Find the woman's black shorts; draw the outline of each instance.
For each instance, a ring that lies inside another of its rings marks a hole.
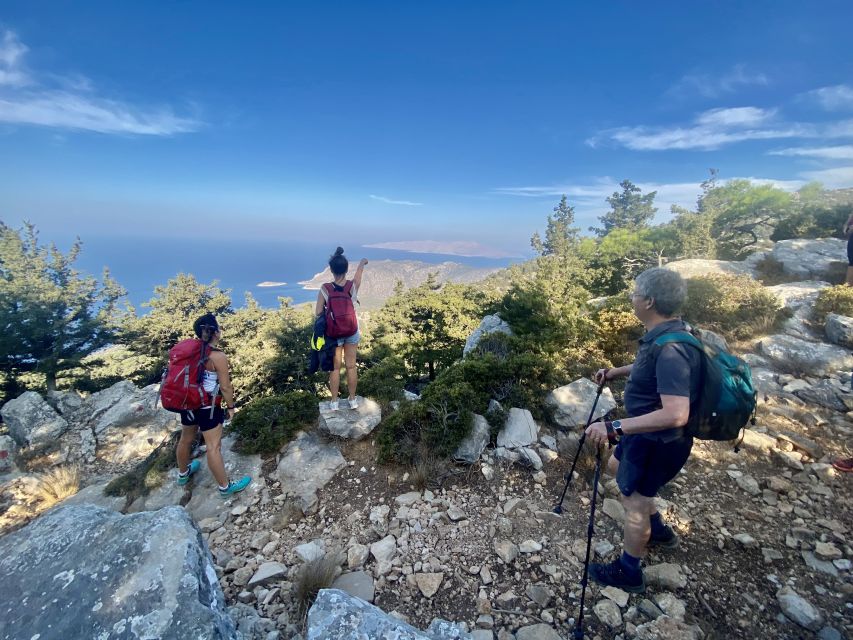
[[[621,493],[627,497],[636,492],[647,497],[654,497],[662,486],[674,478],[684,465],[688,458],[693,444],[693,438],[688,436],[666,443],[650,439],[641,434],[623,436],[613,453],[619,462],[616,480]]]
[[[224,410],[220,407],[215,407],[212,412],[210,406],[193,411],[180,411],[181,421],[182,426],[198,426],[202,432],[212,429],[222,424],[224,419]]]
[[[853,233],[848,237],[847,245],[847,249],[848,265],[853,267]]]

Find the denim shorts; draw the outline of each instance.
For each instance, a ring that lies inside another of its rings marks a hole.
[[[349,344],[355,345],[359,344],[360,338],[360,329],[356,333],[348,337],[342,338],[337,338],[337,345],[341,346]]]
[[[620,461],[616,478],[618,487],[623,495],[629,496],[636,492],[646,497],[654,497],[662,487],[676,476],[688,459],[694,439],[688,436],[669,442],[663,442],[645,437],[641,434],[624,436],[614,450],[614,456]]]

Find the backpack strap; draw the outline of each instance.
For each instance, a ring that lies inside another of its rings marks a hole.
[[[702,344],[696,337],[689,333],[684,331],[673,331],[664,334],[658,337],[654,341],[654,345],[661,347],[667,344],[675,343],[688,344],[704,352],[704,348]]]
[[[320,291],[323,296],[326,305],[328,305],[329,297],[330,292],[334,290],[331,284],[326,283],[321,286]]]

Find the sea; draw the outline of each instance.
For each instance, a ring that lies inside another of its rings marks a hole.
[[[83,247],[75,265],[79,270],[99,276],[105,266],[109,268],[113,278],[127,290],[128,298],[140,314],[147,310],[141,304],[153,298],[155,286],[165,284],[179,273],[191,273],[199,282],[208,283],[216,280],[221,288],[230,289],[234,308],[244,307],[244,292],[250,292],[260,305],[267,308],[277,308],[280,297],[290,298],[295,305],[316,300],[316,291],[306,290],[298,282],[309,280],[324,269],[335,247],[331,245],[275,241],[189,238],[179,239],[112,237],[83,237]],[[422,254],[393,250],[364,248],[355,245],[347,248],[346,254],[353,266],[362,258],[370,260],[416,260],[433,264],[449,261],[480,267],[503,267],[511,263],[509,259],[463,257],[437,254]],[[66,251],[70,242],[58,242],[59,249]],[[259,286],[263,282],[276,284],[272,286]]]

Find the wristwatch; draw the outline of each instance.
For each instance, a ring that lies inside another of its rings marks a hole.
[[[624,434],[620,421],[616,420],[617,421],[605,421],[605,426],[607,433],[607,437],[611,444],[615,444]]]
[[[616,433],[620,438],[624,436],[625,435],[620,420],[616,420],[611,422],[614,430]]]

